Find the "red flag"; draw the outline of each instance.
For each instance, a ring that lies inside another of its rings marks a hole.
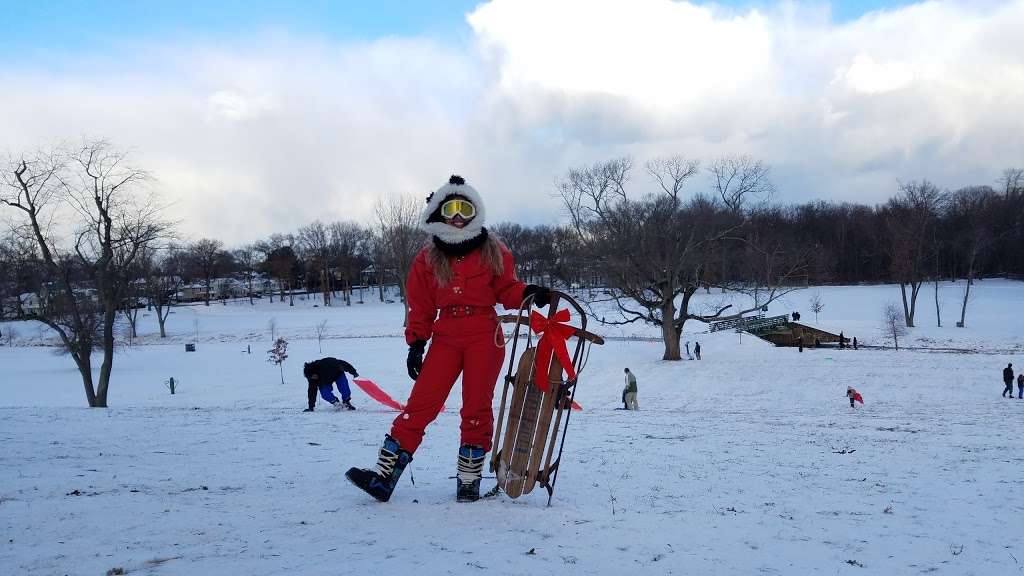
[[[854,400],[861,403],[862,404],[864,403],[863,399],[860,393],[858,392],[854,392]]]
[[[382,404],[400,411],[404,410],[404,406],[393,399],[385,392],[376,385],[373,381],[363,378],[356,378],[352,380],[369,396]]]
[[[533,332],[541,335],[537,348],[535,364],[535,381],[539,389],[546,392],[549,388],[547,376],[552,354],[556,356],[565,370],[570,380],[576,376],[565,342],[574,333],[575,328],[565,324],[570,318],[570,312],[566,309],[558,310],[553,319],[546,318],[535,311],[531,312],[530,325]]]

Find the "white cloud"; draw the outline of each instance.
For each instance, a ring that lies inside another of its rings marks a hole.
[[[901,89],[910,85],[914,78],[912,70],[905,64],[898,62],[878,63],[868,55],[861,53],[856,56],[851,66],[842,72],[841,76],[851,90],[867,94],[877,94]]]
[[[130,59],[35,70],[8,66],[0,70],[0,148],[21,148],[89,133],[138,149],[140,161],[157,176],[186,232],[238,242],[293,229],[315,218],[370,220],[374,199],[393,192],[425,193],[459,171],[483,192],[493,218],[547,223],[559,217],[550,182],[570,167],[627,153],[641,159],[674,152],[705,158],[724,153],[749,153],[771,162],[783,199],[833,198],[871,202],[893,193],[896,180],[927,177],[947,187],[993,180],[1003,166],[1021,165],[1024,149],[1024,0],[994,3],[935,1],[870,14],[851,23],[833,24],[822,6],[785,2],[766,10],[733,10],[665,0],[493,0],[469,15],[472,45],[420,38],[390,38],[352,45],[274,35],[231,45],[183,44],[137,47]]]

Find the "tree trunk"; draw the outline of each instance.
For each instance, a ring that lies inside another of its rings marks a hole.
[[[920,283],[909,282],[911,289],[911,297],[908,303],[907,290],[907,282],[900,281],[900,284],[905,321],[907,327],[914,327],[914,317],[916,302],[917,290],[919,289]]]
[[[166,323],[166,315],[162,314],[161,308],[158,306],[157,310],[159,329],[161,338],[166,338],[165,321]]]
[[[103,339],[102,343],[103,359],[100,370],[99,381],[97,387],[95,403],[93,407],[107,408],[107,397],[114,354],[114,339],[113,328],[116,311],[112,303],[107,302],[105,307],[108,309],[104,312],[103,324]]]
[[[91,407],[96,407],[96,396],[93,383],[91,369],[91,356],[89,351],[81,355],[77,354],[73,355],[81,375],[87,398],[88,405]]]
[[[911,282],[911,291],[910,314],[909,318],[910,320],[908,327],[913,327],[916,309],[916,301],[924,281]]]
[[[937,326],[940,327],[942,326],[941,321],[941,312],[938,295],[939,291],[939,280],[937,275],[934,279],[934,295],[936,312]]]
[[[962,304],[961,315],[961,319],[957,326],[958,327],[965,327],[966,308],[968,303],[971,287],[973,283],[974,261],[974,256],[973,253],[969,262],[968,272]]]
[[[324,307],[331,306],[331,290],[326,267],[321,269],[321,288]]]
[[[674,299],[668,298],[662,306],[662,334],[664,346],[663,360],[681,360],[680,345],[681,329],[675,328],[675,312]]]

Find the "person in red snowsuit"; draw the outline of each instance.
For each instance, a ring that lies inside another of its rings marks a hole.
[[[457,378],[462,374],[461,445],[459,451],[457,476],[457,501],[477,501],[485,452],[490,451],[493,428],[492,397],[504,358],[504,346],[494,338],[498,322],[494,307],[499,303],[506,309],[518,309],[525,298],[532,295],[537,306],[547,306],[551,292],[545,287],[524,284],[516,277],[513,256],[506,246],[486,231],[484,206],[480,195],[459,176],[452,176],[448,183],[429,196],[421,218],[421,227],[432,235],[432,241],[416,255],[406,283],[408,313],[405,337],[408,346],[407,371],[415,383],[404,410],[394,421],[382,447],[376,470],[352,468],[346,473],[347,479],[382,502],[389,500],[398,479],[422,441],[426,427],[436,418]],[[427,341],[432,344],[424,359]]]
[[[855,401],[859,402],[863,404],[863,399],[861,395],[857,390],[852,387],[848,387],[846,395],[849,400],[851,409],[855,407]]]

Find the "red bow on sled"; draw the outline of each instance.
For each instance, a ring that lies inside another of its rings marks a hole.
[[[552,354],[557,357],[568,376],[570,380],[576,377],[572,362],[567,351],[566,340],[575,333],[575,328],[564,323],[570,320],[570,312],[566,308],[558,311],[551,320],[534,311],[531,312],[530,324],[531,330],[541,336],[538,342],[535,364],[535,382],[540,390],[547,392],[549,388],[548,372]]]

